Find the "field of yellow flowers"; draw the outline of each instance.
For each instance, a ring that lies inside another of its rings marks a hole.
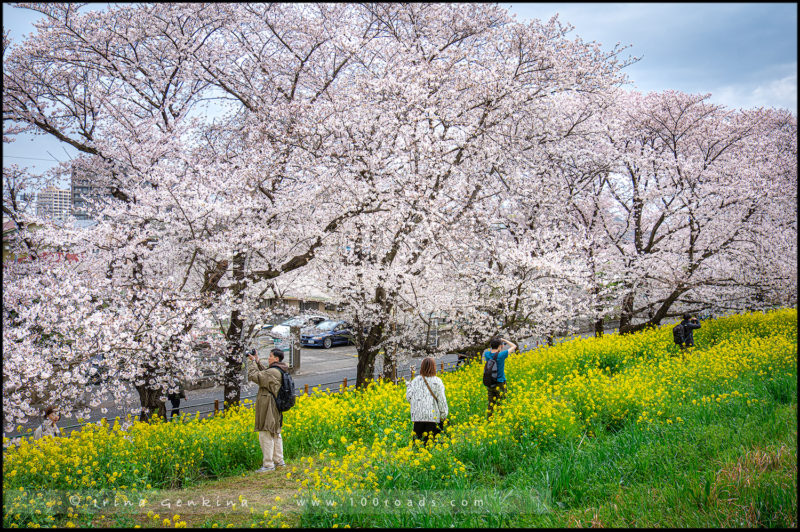
[[[573,340],[511,356],[506,365],[508,395],[489,422],[486,418],[486,394],[478,363],[442,376],[451,413],[445,434],[425,448],[410,439],[409,411],[403,384],[374,383],[363,390],[302,396],[284,418],[283,437],[288,468],[268,475],[283,475],[295,491],[291,517],[268,511],[247,516],[252,526],[503,526],[575,526],[579,525],[654,526],[693,526],[796,525],[796,446],[797,312],[793,308],[765,313],[752,313],[706,321],[695,334],[697,346],[683,357],[672,343],[670,326],[633,335]],[[119,426],[91,425],[67,438],[24,441],[3,451],[4,526],[45,526],[88,523],[101,509],[77,502],[75,494],[92,500],[100,492],[138,501],[164,490],[192,486],[203,480],[230,477],[259,468],[261,455],[253,425],[252,409],[244,407],[212,419],[183,418],[181,423],[135,424],[125,432]],[[715,471],[733,470],[748,446],[774,457],[773,468],[754,480],[752,494]],[[153,526],[186,525],[179,517],[166,524],[151,512],[147,522]],[[208,526],[223,524],[208,518]]]

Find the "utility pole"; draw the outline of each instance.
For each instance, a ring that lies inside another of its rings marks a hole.
[[[290,356],[291,358],[290,373],[294,374],[300,367],[301,362],[300,360],[301,351],[300,336],[301,328],[298,326],[290,326],[290,349],[291,351]]]
[[[242,353],[246,355],[246,350],[243,342],[244,338],[244,334],[246,322],[242,319],[242,324],[240,329],[239,344],[242,350]],[[252,252],[253,251],[248,251],[246,254],[244,263],[243,268],[243,272],[245,276],[248,274],[248,269]],[[247,383],[247,364],[245,364],[246,356],[242,362],[241,381],[239,382]]]

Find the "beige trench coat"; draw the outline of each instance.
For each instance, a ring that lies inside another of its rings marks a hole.
[[[272,434],[277,434],[281,433],[282,415],[278,410],[273,394],[277,395],[281,385],[282,376],[279,369],[272,367],[266,369],[260,360],[256,363],[250,361],[248,371],[248,380],[256,383],[259,387],[255,404],[255,431],[266,431]]]

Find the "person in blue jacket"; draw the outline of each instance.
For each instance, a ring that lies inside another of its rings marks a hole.
[[[486,350],[483,355],[484,359],[496,358],[497,362],[497,385],[492,387],[487,387],[488,392],[487,413],[487,420],[493,415],[494,406],[505,396],[506,390],[506,377],[504,371],[505,362],[508,356],[517,349],[517,345],[503,338],[495,337],[490,340],[490,349]]]

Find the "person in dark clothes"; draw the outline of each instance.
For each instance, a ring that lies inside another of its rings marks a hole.
[[[693,335],[694,330],[702,328],[696,316],[692,316],[688,313],[684,313],[682,323],[680,324],[684,326],[684,332],[685,342],[679,345],[683,353],[687,348],[695,346]]]
[[[168,394],[168,398],[172,405],[170,420],[172,420],[175,416],[180,414],[179,410],[180,404],[180,400],[186,398],[184,387],[182,383],[179,383],[179,388],[177,392],[172,393]]]

